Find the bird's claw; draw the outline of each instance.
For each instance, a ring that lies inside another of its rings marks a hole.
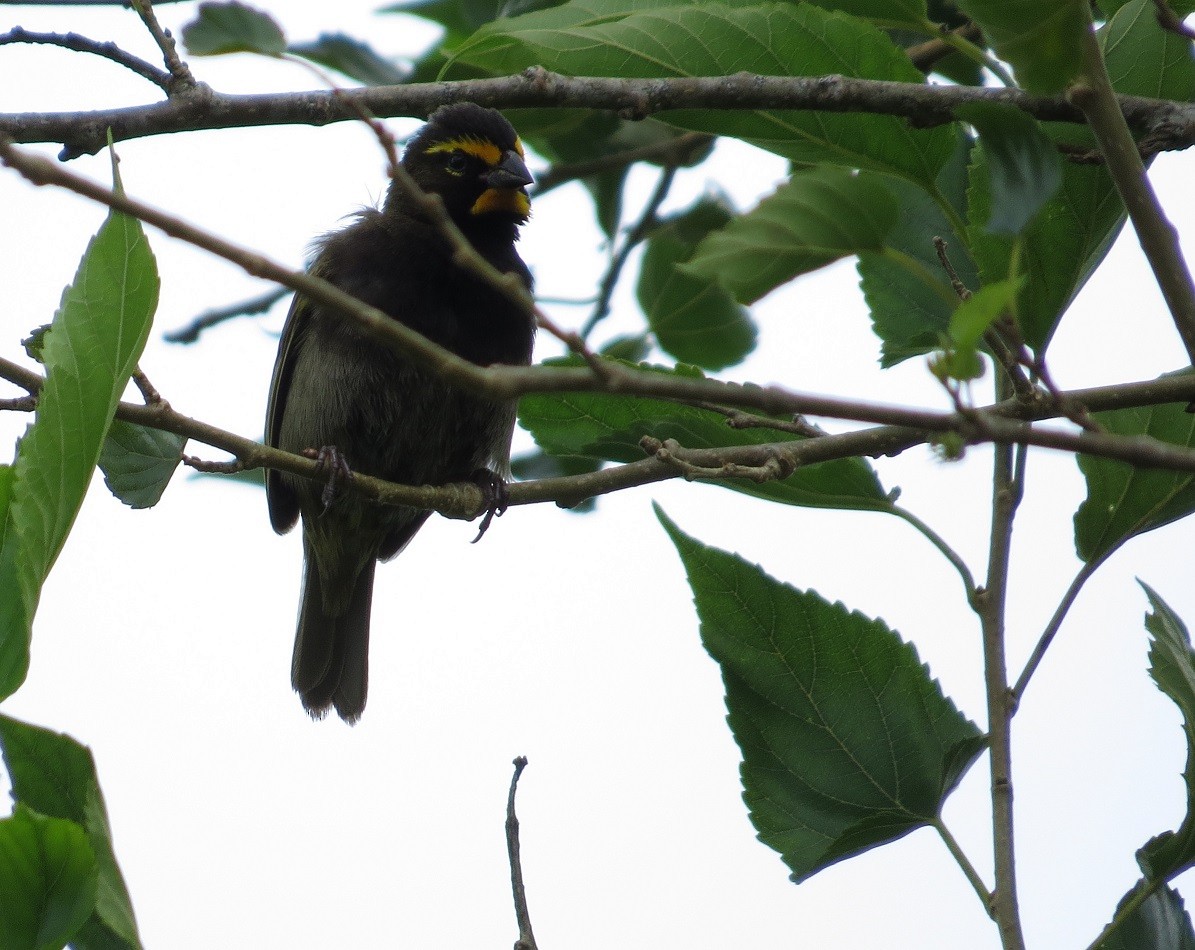
[[[485,513],[480,524],[478,533],[471,543],[476,543],[487,531],[494,517],[503,515],[509,506],[509,496],[506,483],[498,474],[487,468],[482,468],[472,473],[469,480],[476,484],[482,493],[485,504]]]
[[[326,474],[327,478],[321,496],[324,512],[329,509],[335,497],[339,481],[349,481],[353,474],[344,456],[336,446],[328,445],[317,449],[307,449],[302,454],[309,458],[313,458],[317,463],[317,470],[321,475]]]

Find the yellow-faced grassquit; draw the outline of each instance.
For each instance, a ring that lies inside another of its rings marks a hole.
[[[438,484],[471,479],[500,489],[507,470],[516,405],[463,392],[368,337],[349,319],[296,296],[283,330],[272,380],[266,424],[266,443],[294,453],[318,453],[332,474],[346,469],[404,484]],[[266,483],[271,524],[281,534],[303,519],[304,579],[292,664],[292,683],[308,713],[321,718],[332,706],[350,724],[359,718],[366,704],[369,628],[375,563],[396,556],[428,518],[428,511],[372,503],[343,488],[270,470]],[[363,210],[348,227],[317,239],[311,272],[475,364],[528,364],[532,354],[533,318],[479,276],[455,264],[447,237],[398,183],[392,181],[382,208]],[[406,147],[401,163],[424,192],[438,195],[458,228],[489,263],[531,285],[530,273],[514,249],[519,227],[530,216],[526,186],[532,182],[517,134],[497,111],[462,102],[438,108]]]

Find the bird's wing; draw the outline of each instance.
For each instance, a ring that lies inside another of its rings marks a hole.
[[[279,447],[279,438],[298,349],[298,343],[305,332],[312,304],[296,293],[284,325],[270,387],[266,421],[265,441],[268,446]],[[284,479],[281,472],[270,468],[266,473],[266,489],[270,519],[274,530],[280,534],[290,530],[298,520],[300,509],[297,495]]]

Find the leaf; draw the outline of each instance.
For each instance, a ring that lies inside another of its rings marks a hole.
[[[183,27],[182,37],[188,53],[192,55],[214,55],[238,52],[251,52],[274,57],[282,55],[287,49],[285,36],[276,21],[266,12],[233,0],[230,2],[206,2],[199,5],[196,18]]]
[[[52,950],[66,945],[89,917],[96,900],[96,862],[83,830],[73,822],[43,816],[18,804],[11,817],[0,821],[0,909],[0,945],[7,950]]]
[[[1125,221],[1124,207],[1104,167],[1067,163],[1063,166],[1061,187],[1020,235],[1019,270],[1015,276],[1012,272],[1014,238],[988,233],[979,223],[991,219],[993,203],[986,150],[981,145],[975,149],[970,175],[968,236],[983,284],[1023,275],[1025,280],[1018,298],[1018,320],[1027,343],[1039,353],[1043,353],[1064,313],[1096,267],[1102,262]]]
[[[716,234],[735,217],[720,197],[705,197],[685,211],[667,220],[651,232],[642,260],[637,290],[638,301],[661,348],[679,360],[715,371],[741,362],[754,348],[758,331],[749,313],[732,298],[715,275],[694,273],[684,266],[707,235]]]
[[[111,492],[124,503],[135,509],[147,508],[156,505],[178,466],[187,439],[183,436],[114,419],[102,447],[98,463],[105,475],[105,482]]]
[[[409,70],[402,69],[376,51],[367,43],[343,33],[323,33],[314,42],[289,46],[289,52],[336,71],[367,86],[400,85],[406,80]]]
[[[130,898],[115,858],[107,814],[90,750],[70,737],[0,715],[0,743],[12,786],[13,797],[19,804],[42,814],[71,823],[84,832],[98,877],[93,913],[86,928],[96,946],[137,948],[141,947]],[[75,945],[82,950],[83,942]]]
[[[890,178],[884,184],[897,200],[898,219],[885,238],[886,246],[897,255],[863,254],[859,256],[858,271],[875,332],[882,339],[881,365],[886,368],[939,347],[958,299],[938,259],[933,239],[940,236],[947,241],[949,259],[963,284],[974,291],[980,283],[965,237],[959,234],[939,203],[921,186]],[[967,170],[972,142],[957,124],[955,154],[938,176],[936,187],[945,204],[955,212],[956,220],[965,217]],[[902,264],[899,254],[921,265],[919,273]]]
[[[889,26],[902,24],[917,28],[923,27],[927,17],[926,0],[808,0],[818,6],[828,10],[836,10],[853,16],[876,21]]]
[[[1181,897],[1176,890],[1166,885],[1149,896],[1126,917],[1106,939],[1096,944],[1094,950],[1195,950],[1195,934]],[[1134,897],[1141,885],[1137,886],[1120,901],[1116,912]]]
[[[1146,615],[1145,625],[1151,636],[1149,655],[1151,676],[1161,691],[1178,706],[1183,716],[1188,759],[1184,770],[1187,797],[1186,813],[1178,830],[1158,835],[1138,852],[1138,861],[1147,877],[1154,880],[1171,877],[1195,863],[1195,658],[1192,654],[1190,636],[1184,623],[1150,586],[1142,584],[1154,613]]]
[[[1013,66],[1018,83],[1029,91],[1044,93],[1060,92],[1081,73],[1083,68],[1082,49],[1084,33],[1091,28],[1085,0],[1054,0],[1045,4],[1038,0],[956,0],[958,7],[979,25],[990,39],[998,57]]]
[[[1018,235],[1058,189],[1062,179],[1062,162],[1054,143],[1044,134],[1036,120],[1015,108],[994,103],[974,103],[955,110],[957,117],[975,127],[984,149],[987,170],[990,177],[991,213],[985,227],[989,233]]]
[[[1116,11],[1103,33],[1105,64],[1114,88],[1119,93],[1188,102],[1195,98],[1195,61],[1190,40],[1162,28],[1158,22],[1154,0],[1131,0]]]
[[[32,622],[42,585],[66,538],[84,497],[117,404],[147,340],[159,293],[155,261],[138,221],[111,213],[86,249],[73,283],[66,289],[41,353],[47,372],[34,421],[20,442],[0,557],[0,700],[13,693],[26,676]]]
[[[938,377],[965,380],[977,379],[983,375],[983,366],[978,353],[983,335],[993,323],[1012,307],[1019,285],[1018,280],[1008,280],[985,286],[960,303],[951,318],[949,332],[949,346],[944,353],[936,357],[931,367]]]
[[[743,755],[741,770],[745,800],[761,841],[780,853],[798,883],[834,863],[895,839],[936,820],[944,801],[985,746],[983,735],[941,692],[911,644],[905,643],[886,625],[778,581],[736,555],[707,546],[685,534],[656,506],[657,516],[679,551],[694,595],[703,645],[722,668],[730,726]]]
[[[731,429],[722,415],[701,408],[645,398],[582,393],[538,394],[525,395],[519,402],[519,422],[545,451],[558,456],[575,456],[617,462],[641,461],[645,456],[639,441],[647,434],[663,440],[671,438],[690,449],[756,445],[795,440],[801,437],[762,428]],[[858,510],[890,511],[892,506],[871,466],[862,459],[850,458],[803,466],[786,479],[761,483],[739,478],[718,480],[711,483],[756,497],[791,505]],[[700,377],[698,370],[687,368],[668,369],[639,366],[656,373]],[[573,358],[544,361],[544,365],[565,366],[582,365]]]
[[[573,0],[558,7],[489,23],[456,49],[453,61],[508,75],[535,64],[568,75],[617,76],[631,78],[722,76],[744,71],[773,76],[813,76],[838,75],[924,84],[924,77],[884,33],[861,20],[805,3],[668,3],[661,0],[625,0],[616,13],[600,0]],[[915,131],[903,120],[885,116],[842,115],[801,111],[695,110],[674,110],[665,114],[669,123],[694,130],[737,137],[799,162],[871,168],[930,186],[951,152],[954,135],[948,127]]]
[[[1077,462],[1087,484],[1087,496],[1074,516],[1076,552],[1082,561],[1089,563],[1103,561],[1129,539],[1182,518],[1195,511],[1195,477],[1193,473],[1136,467],[1124,462],[1078,454]],[[1169,404],[1097,413],[1094,420],[1109,434],[1127,436],[1145,436],[1188,448],[1195,447],[1195,416],[1186,411],[1186,404]]]
[[[783,283],[848,255],[882,249],[885,237],[897,220],[898,210],[895,198],[875,176],[832,168],[820,168],[796,173],[753,210],[733,220],[700,243],[690,262],[681,270],[708,280],[719,280],[741,303],[753,303]]]

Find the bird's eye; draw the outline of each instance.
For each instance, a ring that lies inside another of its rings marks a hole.
[[[447,164],[449,171],[458,174],[463,173],[467,167],[468,163],[467,157],[462,152],[455,152],[450,155]]]

